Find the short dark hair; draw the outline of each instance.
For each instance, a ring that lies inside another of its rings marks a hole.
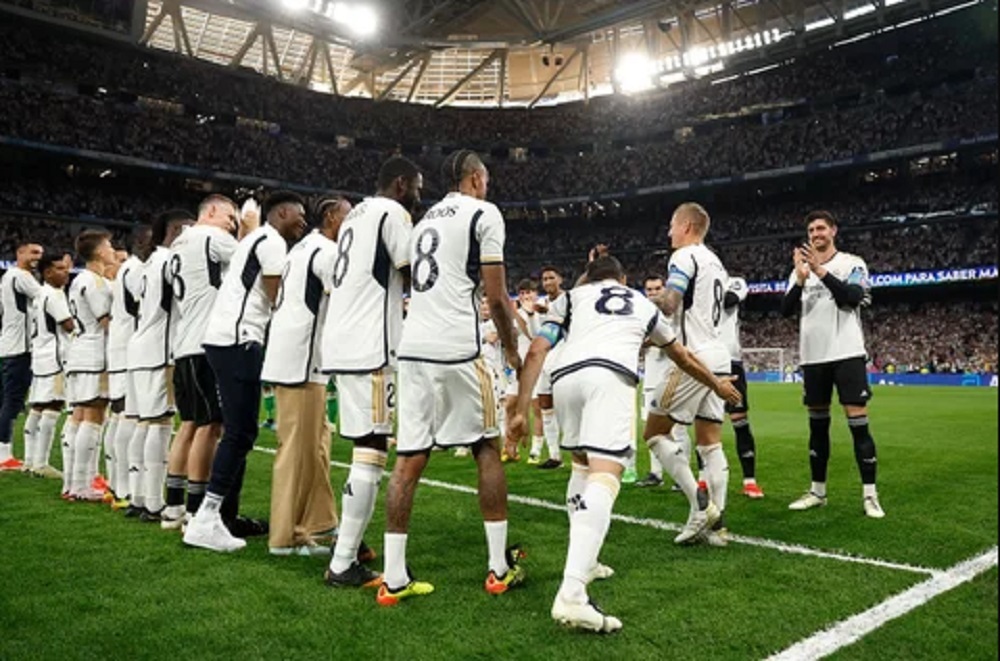
[[[16,250],[20,251],[20,249],[31,245],[35,245],[37,242],[26,236],[18,240],[16,244]]]
[[[81,232],[77,237],[75,243],[75,250],[78,256],[85,262],[91,262],[96,255],[97,248],[106,240],[110,241],[112,235],[108,230],[103,230],[92,229]],[[58,256],[61,260],[62,255]]]
[[[483,162],[477,153],[473,151],[465,149],[461,149],[448,156],[443,163],[442,170],[443,179],[449,186],[453,190],[457,189],[461,182],[468,176],[479,169],[485,167]]]
[[[54,265],[62,262],[65,253],[62,251],[51,251],[46,248],[38,263],[37,270],[39,274],[44,274],[46,270],[50,268]]]
[[[835,217],[831,212],[824,210],[816,210],[809,213],[806,217],[806,225],[807,227],[817,220],[823,220],[831,227],[838,227],[838,223]]]
[[[661,281],[665,284],[667,281],[666,277],[658,273],[651,273],[646,275],[643,281],[643,284],[647,283],[652,280],[657,280]]]
[[[152,244],[154,248],[163,244],[166,239],[169,227],[175,223],[186,222],[196,222],[196,219],[192,213],[185,209],[173,209],[158,214],[154,219],[152,225]]]
[[[588,264],[587,271],[587,280],[590,282],[598,282],[609,279],[620,280],[625,274],[624,268],[617,258],[607,255],[598,258]]]
[[[548,272],[555,273],[558,277],[563,277],[563,273],[562,273],[561,269],[553,265],[547,265],[542,267],[539,273],[543,275]]]
[[[399,156],[394,156],[385,162],[381,167],[379,172],[377,184],[380,191],[388,189],[398,178],[402,177],[409,181],[413,181],[420,174],[420,170],[418,166],[407,158]]]
[[[518,292],[525,291],[537,291],[538,287],[538,283],[531,279],[522,279],[518,284]]]
[[[303,197],[294,191],[280,190],[272,193],[265,199],[262,210],[263,218],[267,219],[277,208],[283,205],[290,204],[302,205],[305,209],[305,201]]]

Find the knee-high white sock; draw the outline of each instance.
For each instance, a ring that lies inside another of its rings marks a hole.
[[[692,441],[689,432],[689,427],[685,425],[675,424],[670,435],[674,441],[681,445],[684,455],[685,461],[690,465],[692,454]]]
[[[620,489],[619,480],[609,473],[595,473],[590,475],[582,498],[571,518],[569,547],[562,582],[559,593],[563,599],[572,603],[585,603],[587,599],[586,589],[591,571],[596,564],[610,525],[612,509]]]
[[[44,468],[50,464],[51,451],[56,428],[60,414],[58,411],[52,411],[48,410],[43,412],[38,427],[35,438],[36,450],[34,468],[39,469]]]
[[[690,462],[684,454],[683,446],[670,438],[660,435],[647,441],[651,452],[657,457],[664,469],[681,489],[689,501],[692,513],[700,509],[697,496],[698,486],[690,467]]]
[[[493,572],[498,577],[504,577],[507,573],[509,569],[506,557],[508,522],[506,520],[494,522],[484,522],[485,532],[487,540],[489,561],[488,562],[489,570]]]
[[[708,485],[710,498],[723,513],[726,508],[729,477],[729,464],[721,443],[708,446],[700,446],[696,449],[704,462],[706,479]]]
[[[135,432],[137,423],[135,419],[120,416],[113,441],[115,454],[115,469],[114,473],[115,481],[111,486],[117,498],[121,498],[129,495],[131,489],[129,480],[130,476],[129,451],[130,442]]]
[[[374,511],[380,483],[384,473],[384,468],[387,458],[386,453],[366,448],[355,448],[351,470],[343,491],[339,532],[333,555],[330,562],[330,570],[334,573],[344,573],[356,560],[358,549]]]
[[[156,513],[162,510],[164,506],[164,499],[163,492],[166,475],[170,440],[173,430],[171,425],[150,425],[144,448],[144,462],[143,483],[144,506],[150,512]]]
[[[561,461],[560,436],[560,429],[555,411],[551,409],[542,411],[544,439],[548,449],[549,458]]]
[[[105,472],[107,477],[107,481],[114,493],[118,478],[116,470],[116,456],[115,439],[120,417],[118,413],[111,413],[105,425],[102,439],[103,451],[105,463]]]
[[[143,492],[144,450],[146,438],[150,425],[141,423],[136,426],[128,447],[129,477],[129,492],[130,504],[135,507],[143,507],[145,501]]]
[[[79,425],[75,436],[74,443],[75,449],[72,476],[71,494],[79,494],[89,489],[95,475],[92,470],[95,455],[97,454],[100,441],[101,426],[90,422],[84,422]]]
[[[37,444],[37,432],[41,418],[41,412],[31,409],[26,418],[23,429],[24,443],[24,469],[40,468],[42,464],[37,464],[39,451]]]
[[[530,457],[535,458],[539,458],[544,444],[544,437],[533,436],[531,437],[530,452]]]
[[[587,481],[590,474],[589,467],[574,462],[572,465],[572,470],[570,478],[568,482],[566,499],[568,516],[571,523],[573,515],[582,499],[587,485]]]
[[[75,436],[78,428],[78,424],[70,418],[66,422],[63,427],[62,432],[61,439],[63,483],[62,493],[71,493],[73,477],[73,472],[75,460]]]
[[[407,572],[406,561],[406,550],[408,534],[404,533],[392,533],[386,532],[384,536],[385,561],[384,566],[384,582],[391,589],[398,590],[408,585],[410,579]]]

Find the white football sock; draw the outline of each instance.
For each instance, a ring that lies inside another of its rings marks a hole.
[[[115,477],[116,483],[112,485],[113,490],[118,498],[126,497],[131,493],[129,452],[131,439],[135,432],[137,424],[136,420],[132,418],[120,417],[114,438],[115,454]]]
[[[729,478],[729,464],[721,443],[708,446],[699,446],[697,450],[704,464],[706,479],[708,485],[710,499],[714,502],[721,512],[725,512],[726,508]]]
[[[74,440],[74,459],[72,475],[71,493],[79,494],[89,489],[95,475],[92,470],[95,455],[97,454],[100,441],[101,426],[91,422],[84,422],[79,424]]]
[[[373,514],[380,484],[382,478],[387,457],[385,453],[365,448],[355,449],[350,473],[342,493],[342,511],[336,545],[329,565],[331,572],[340,574],[347,571],[356,560],[359,546]]]
[[[13,457],[13,453],[12,442],[7,442],[5,443],[0,443],[0,462],[5,462]]]
[[[506,559],[506,552],[508,525],[508,521],[501,521],[499,522],[484,522],[486,536],[487,540],[489,557],[489,570],[493,571],[497,577],[501,577],[505,576],[509,569]]]
[[[542,410],[543,428],[545,442],[547,446],[549,458],[559,461],[562,461],[560,445],[560,429],[556,413],[552,408],[547,410]]]
[[[539,458],[544,444],[544,437],[534,437],[534,435],[531,439],[530,452],[530,457],[535,458]]]
[[[872,484],[863,485],[863,498],[878,498],[877,486]]]
[[[384,582],[391,589],[398,590],[408,585],[410,580],[407,572],[406,559],[407,533],[392,533],[386,532],[384,536],[385,561],[384,566]]]
[[[811,482],[811,493],[824,499],[827,495],[827,486],[825,482]]]
[[[690,467],[690,462],[684,455],[684,448],[678,443],[672,439],[661,435],[647,441],[651,453],[655,455],[667,473],[682,490],[688,499],[692,513],[700,510],[697,494],[698,486]]]
[[[141,423],[136,426],[128,447],[129,477],[129,492],[130,504],[136,507],[144,507],[144,494],[142,489],[143,481],[144,447],[149,428],[148,424]]]
[[[144,447],[143,464],[143,486],[144,506],[150,513],[158,513],[164,508],[164,497],[163,492],[167,469],[168,454],[170,441],[173,430],[171,426],[158,424],[149,426]]]
[[[118,480],[116,468],[116,454],[115,441],[117,430],[119,423],[119,414],[111,413],[105,425],[102,442],[105,464],[105,470],[107,481],[111,488],[112,492],[116,491]]]
[[[682,446],[684,454],[685,461],[690,465],[692,454],[692,441],[689,432],[689,427],[685,425],[675,424],[671,432],[671,438],[676,442]]]
[[[41,418],[35,438],[36,445],[35,468],[40,469],[50,465],[51,451],[56,428],[60,414],[58,411],[47,410],[43,412]]]
[[[572,524],[572,517],[577,505],[582,499],[590,472],[589,467],[573,462],[572,469],[569,481],[568,480],[566,499],[568,517]]]
[[[71,492],[75,459],[75,436],[78,428],[78,424],[70,418],[65,423],[62,430],[61,440],[63,483],[62,492],[67,494]]]
[[[620,488],[617,478],[607,473],[595,473],[590,476],[582,499],[571,518],[569,547],[561,586],[559,592],[562,599],[570,603],[579,604],[586,603],[587,599],[586,587],[592,570],[597,563],[600,551],[610,526],[612,509]]]
[[[37,433],[42,413],[36,410],[31,409],[26,418],[23,429],[24,441],[24,469],[41,468],[43,464],[39,464],[37,458],[39,451],[37,441]]]

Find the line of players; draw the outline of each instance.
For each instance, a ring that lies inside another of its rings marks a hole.
[[[747,384],[742,358],[739,311],[749,292],[746,280],[730,276],[726,285],[718,331],[731,356],[730,373],[738,378],[736,383],[743,397],[740,405],[727,405],[726,411],[736,435],[737,451],[744,477],[742,494],[751,499],[762,499],[764,494],[756,479],[756,442],[750,426]],[[558,346],[547,359],[532,401],[534,425],[529,436],[530,451],[527,463],[543,470],[553,470],[563,466],[560,444],[561,431],[555,414],[551,388],[551,370],[558,357]],[[547,266],[541,269],[541,288],[547,299],[543,302],[538,300],[538,283],[528,278],[518,284],[518,315],[515,319],[519,353],[523,360],[533,339],[537,336],[549,307],[564,295],[562,274],[557,267]],[[655,388],[672,368],[670,359],[662,348],[646,345],[643,350],[642,421],[646,421],[651,408],[656,406]],[[502,377],[507,395],[505,409],[506,417],[513,417],[518,388],[516,376],[503,366],[498,337],[484,307],[484,324],[485,354]],[[635,484],[640,487],[655,487],[663,484],[663,467],[652,453],[650,473],[640,481],[636,473],[634,454],[622,476],[622,484]],[[644,280],[644,294],[651,300],[660,298],[666,292],[667,278],[652,273]],[[691,456],[691,443],[686,424],[678,424],[671,435],[684,448],[687,457]],[[542,447],[547,448],[548,458],[541,462]],[[701,457],[696,455],[701,470]]]
[[[691,514],[676,542],[726,543],[721,521],[726,505],[728,467],[720,442],[725,400],[736,409],[743,401],[731,375],[733,356],[718,332],[728,304],[726,269],[704,244],[710,217],[699,205],[683,205],[670,223],[674,254],[664,293],[647,299],[624,286],[624,272],[616,259],[596,250],[578,287],[553,297],[523,360],[518,352],[517,331],[527,324],[516,320],[506,289],[504,219],[486,197],[490,174],[475,152],[461,150],[447,158],[443,173],[453,191],[413,226],[411,215],[420,201],[422,175],[413,163],[394,157],[380,171],[377,192],[339,221],[321,209],[321,225],[307,237],[305,202],[295,193],[272,194],[261,213],[215,195],[201,203],[197,217],[177,210],[157,217],[146,244],[140,231],[135,244],[136,256],[118,267],[106,232],[83,232],[76,247],[87,269],[73,281],[65,308],[57,300],[65,281],[52,257],[38,262],[49,295],[35,300],[68,382],[68,400],[75,412],[63,435],[67,498],[91,500],[101,496],[89,483],[106,407],[118,421],[108,453],[111,501],[128,494],[128,511],[168,528],[183,528],[187,545],[228,553],[246,547],[242,537],[264,527],[236,516],[247,456],[256,439],[262,379],[297,389],[336,376],[340,396],[341,435],[356,445],[345,487],[339,531],[325,579],[330,586],[379,586],[376,602],[384,606],[433,591],[433,585],[413,579],[405,559],[415,488],[434,448],[469,448],[478,465],[479,497],[488,551],[487,592],[498,596],[524,580],[520,549],[507,546],[507,485],[501,458],[499,380],[484,358],[480,308],[482,291],[506,365],[519,377],[503,450],[516,458],[546,355],[556,348],[548,373],[562,447],[573,453],[574,467],[568,486],[570,541],[563,581],[552,608],[552,618],[569,626],[602,631],[620,629],[621,622],[600,612],[585,594],[588,583],[613,573],[597,561],[623,472],[635,456],[634,396],[643,346],[664,350],[671,360],[648,401],[645,441],[690,501]],[[853,272],[846,283],[825,270],[820,253],[838,256],[828,248],[800,249],[787,307],[806,297],[814,308],[825,286],[832,306],[856,306],[863,302],[865,273]],[[384,576],[376,574],[359,561],[385,467],[398,381],[397,458],[388,489]],[[835,384],[845,399],[843,369],[834,368],[807,381],[807,400],[816,421]],[[674,428],[693,424],[707,489],[699,488]],[[825,478],[818,483],[814,464],[814,486],[796,510],[825,504]],[[133,332],[124,344],[124,366],[115,360],[115,317]],[[47,464],[47,451],[30,441],[31,467]],[[171,445],[172,385],[182,423]],[[876,504],[873,460],[870,476],[865,474],[865,502]],[[867,419],[852,415],[852,431],[867,430]],[[409,315],[403,323],[403,291],[410,287]],[[295,417],[306,409],[295,402],[285,414]],[[112,388],[107,376],[127,375]],[[41,369],[37,391],[48,387]]]

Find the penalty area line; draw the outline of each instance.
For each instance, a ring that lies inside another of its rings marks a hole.
[[[734,543],[773,550],[787,554],[819,558],[864,565],[930,576],[938,576],[942,574],[941,570],[894,562],[873,558],[817,549],[806,546],[774,540],[737,535],[731,535],[729,539]],[[679,532],[684,527],[679,524],[656,519],[634,517],[628,515],[613,513],[611,520],[668,532]],[[536,508],[566,513],[565,504],[508,493],[508,502]],[[429,487],[476,496],[477,489],[462,485],[422,477],[420,483]],[[340,469],[350,469],[350,465],[331,460],[330,466]],[[272,456],[276,454],[276,449],[256,447],[255,450]]]
[[[935,598],[967,583],[998,565],[998,547],[992,549],[942,572],[878,604],[869,610],[856,614],[806,638],[783,651],[770,657],[767,661],[811,661],[824,658],[847,646],[851,645],[890,622],[926,604]]]

